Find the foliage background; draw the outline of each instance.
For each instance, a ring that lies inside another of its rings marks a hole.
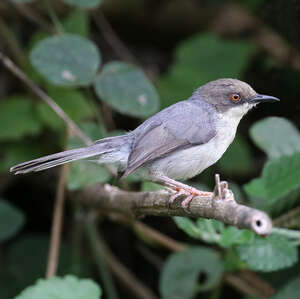
[[[132,298],[136,296],[121,280],[112,275],[102,258],[92,253],[97,237],[108,245],[117,258],[146,286],[161,298],[255,298],[269,297],[274,292],[273,298],[299,298],[299,269],[297,248],[300,238],[299,234],[300,140],[298,129],[299,125],[300,61],[299,57],[300,5],[294,1],[273,0],[237,1],[178,0],[166,1],[144,0],[52,0],[39,1],[23,0],[5,0],[0,2],[0,50],[8,56],[38,85],[44,89],[93,140],[133,129],[142,121],[160,109],[188,97],[194,89],[208,81],[222,77],[234,77],[248,82],[260,93],[273,95],[281,99],[280,104],[260,106],[249,114],[240,124],[236,140],[219,162],[189,183],[210,189],[213,185],[213,175],[217,172],[230,183],[239,201],[267,211],[285,231],[280,230],[265,239],[254,237],[249,231],[240,231],[213,221],[147,217],[142,221],[163,233],[191,247],[184,251],[173,254],[152,240],[147,234],[104,217],[97,218],[97,231],[84,223],[89,212],[70,201],[66,202],[62,243],[58,275],[74,274],[41,282],[36,286],[42,299],[49,290],[57,289],[60,295],[66,292],[63,298],[75,298],[78,288],[87,292],[84,298],[99,298],[101,291],[96,284],[75,277],[94,279],[103,289],[103,298]],[[0,298],[12,298],[45,274],[53,206],[59,174],[58,168],[39,173],[14,177],[7,171],[14,164],[71,147],[81,146],[80,141],[69,135],[63,122],[29,89],[0,64],[0,260]],[[98,182],[114,183],[114,179],[105,168],[78,161],[71,166],[67,181],[67,198],[86,185]],[[120,185],[128,190],[153,190],[158,187],[132,176]],[[233,283],[228,283],[230,275],[242,278],[247,287],[241,289]],[[28,289],[17,298],[32,298]]]

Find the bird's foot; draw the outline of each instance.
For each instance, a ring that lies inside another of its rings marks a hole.
[[[190,213],[189,207],[190,203],[194,197],[201,196],[211,196],[211,193],[202,191],[190,186],[174,180],[167,177],[160,177],[161,182],[165,185],[165,187],[173,193],[170,198],[168,202],[169,206],[175,201],[175,199],[181,196],[185,195],[187,197],[182,201],[181,205],[184,210],[189,213]]]

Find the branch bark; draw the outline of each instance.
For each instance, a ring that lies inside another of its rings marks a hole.
[[[86,206],[104,211],[121,213],[131,217],[138,217],[146,215],[163,216],[175,216],[200,217],[219,220],[225,223],[239,227],[249,229],[260,235],[265,235],[269,234],[272,227],[271,219],[263,212],[237,203],[234,199],[233,193],[227,187],[225,182],[221,182],[221,185],[216,187],[214,192],[207,192],[207,196],[199,196],[194,198],[190,204],[188,211],[181,207],[181,202],[185,197],[178,197],[170,206],[168,201],[170,197],[170,193],[164,190],[153,192],[137,192],[125,191],[108,184],[103,185],[97,184],[89,186],[78,193],[72,198]],[[221,191],[224,196],[219,196],[217,192],[219,186],[223,187]]]

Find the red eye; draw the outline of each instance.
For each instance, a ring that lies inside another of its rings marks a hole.
[[[231,98],[232,100],[232,101],[236,102],[240,100],[240,98],[241,98],[239,94],[232,94]]]

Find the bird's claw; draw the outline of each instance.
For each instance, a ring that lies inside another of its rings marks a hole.
[[[217,199],[225,200],[227,199],[231,196],[231,192],[228,188],[228,183],[225,181],[220,181],[220,176],[221,175],[217,174],[215,176],[215,186],[213,194],[214,194],[214,198]]]
[[[191,187],[190,186],[191,189],[190,190],[180,189],[175,190],[171,188],[166,188],[173,193],[170,197],[168,201],[168,204],[169,208],[170,208],[174,201],[179,197],[184,195],[185,197],[185,199],[181,202],[181,206],[184,210],[186,212],[190,214],[191,213],[190,208],[189,206],[194,197],[201,196],[206,196],[207,194],[207,192],[203,192]]]

